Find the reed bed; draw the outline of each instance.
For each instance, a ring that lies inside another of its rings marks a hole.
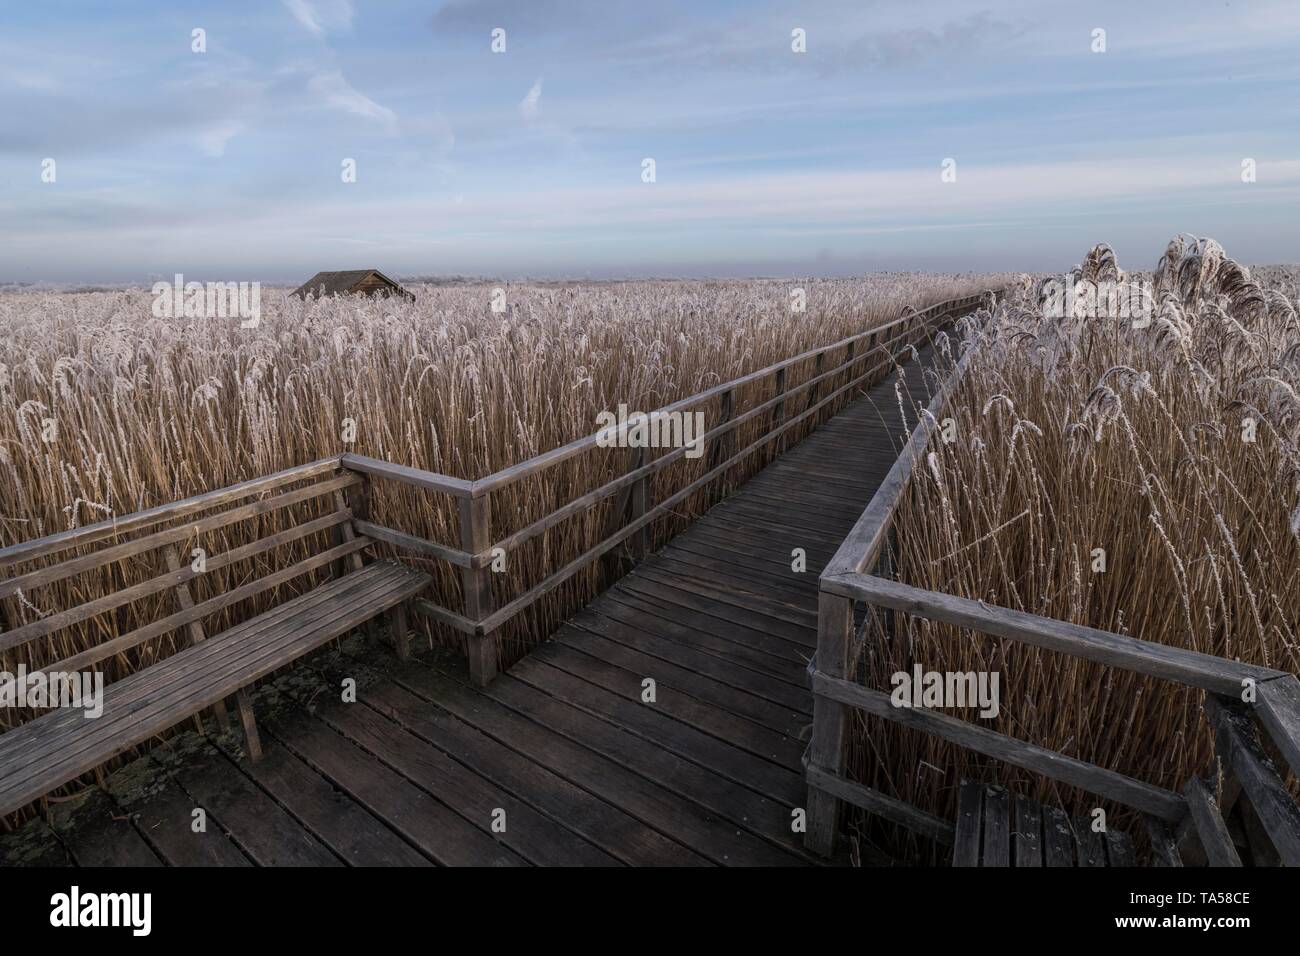
[[[417,286],[417,301],[339,299],[303,302],[280,290],[263,290],[261,324],[244,330],[236,319],[158,319],[148,291],[0,294],[0,543],[7,545],[197,494],[346,450],[466,479],[478,478],[597,430],[597,414],[623,404],[645,412],[766,365],[894,319],[904,309],[973,293],[1005,281],[1003,277],[883,274],[851,280],[538,284],[508,286],[506,313],[491,311],[492,285],[477,283]],[[622,472],[626,452],[601,448],[493,496],[493,537],[496,541]],[[606,536],[607,504],[562,524],[526,545],[494,581],[499,601],[516,596]],[[0,603],[1,626],[12,628],[162,573],[161,556],[148,554]],[[46,665],[176,610],[164,593],[0,657],[4,669]],[[375,479],[371,504],[374,521],[445,544],[459,544],[457,509],[452,499]],[[607,562],[573,578],[504,631],[501,649],[505,664],[526,651],[603,585],[614,569]],[[317,551],[322,542],[309,539],[201,578],[194,587],[200,600]],[[309,578],[230,609],[204,626],[215,632],[315,583]],[[173,650],[173,636],[104,662],[110,682]],[[435,574],[434,602],[460,610],[459,578],[445,563],[403,556]],[[250,521],[185,544],[215,555],[254,538]],[[668,468],[656,480],[650,500],[660,499],[706,469],[707,457]],[[652,531],[661,541],[713,498],[699,495]],[[738,396],[737,410],[771,395],[769,383]],[[288,525],[284,514],[257,519],[262,536]],[[791,309],[791,288],[806,290],[806,312]],[[735,483],[762,463],[756,458],[726,477]],[[811,363],[788,380],[792,387],[812,375]],[[0,728],[30,715],[0,712]],[[347,418],[356,423],[355,443],[343,442]],[[456,634],[426,631],[432,640],[458,642]],[[301,506],[298,521],[322,513]]]
[[[943,415],[956,421],[953,441],[935,441],[916,469],[897,518],[897,576],[908,584],[1254,664],[1300,673],[1300,328],[1296,308],[1300,271],[1282,266],[1246,271],[1211,240],[1180,236],[1171,242],[1153,272],[1124,276],[1108,246],[1096,246],[1072,275],[1072,280],[1149,280],[1155,307],[1147,329],[1111,316],[1045,315],[1042,283],[1024,279],[993,314],[984,313],[938,344],[952,356],[973,350],[967,375]],[[1211,772],[1212,741],[1200,711],[1201,693],[942,625],[895,615],[893,640],[867,642],[864,677],[869,686],[888,689],[890,675],[920,662],[926,670],[999,672],[1002,710],[994,721],[981,721],[972,708],[959,717],[1170,789],[1180,790],[1191,775]],[[967,776],[1001,784],[1085,814],[1098,798],[1061,788],[930,738],[858,716],[854,767],[864,780],[951,820],[958,781]]]

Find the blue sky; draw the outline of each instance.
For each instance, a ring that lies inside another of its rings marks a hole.
[[[118,282],[183,272],[190,279],[298,281],[318,270],[375,266],[391,273],[546,276],[851,274],[884,269],[1056,271],[1078,261],[1092,243],[1108,240],[1128,267],[1150,266],[1176,231],[1214,236],[1243,262],[1300,261],[1300,5],[1293,2],[966,2],[583,0],[455,0],[437,3],[332,0],[4,2],[0,22],[0,281]],[[1256,160],[1256,182],[1241,182],[1242,159]],[[191,52],[193,29],[206,30],[206,53]],[[506,30],[506,52],[492,53],[492,29]],[[805,30],[807,53],[791,51],[793,29]],[[956,159],[956,182],[940,181],[945,158]],[[1106,30],[1106,53],[1092,52],[1094,28]],[[55,159],[56,182],[41,182],[44,159]],[[356,182],[341,181],[345,158],[356,160]],[[645,157],[655,160],[656,182],[641,181]]]

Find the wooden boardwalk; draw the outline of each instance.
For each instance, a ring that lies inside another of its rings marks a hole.
[[[101,864],[800,865],[816,863],[791,828],[792,811],[807,801],[801,762],[813,709],[805,668],[816,643],[818,575],[879,485],[906,436],[892,375],[713,509],[560,628],[551,639],[481,691],[471,685],[462,657],[423,653],[404,663],[374,642],[350,638],[340,651],[319,655],[256,695],[266,758],[250,765],[231,738],[210,739],[191,733],[108,778],[105,787],[53,808],[53,831],[43,819],[0,841],[2,862]],[[908,410],[925,397],[920,362],[907,367]],[[341,680],[358,681],[357,704],[339,702]],[[791,570],[795,548],[806,551],[806,571]],[[195,833],[195,808],[203,808],[206,832]],[[643,702],[647,679],[654,682],[654,702]]]

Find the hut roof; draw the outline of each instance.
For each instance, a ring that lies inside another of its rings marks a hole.
[[[305,299],[309,295],[324,297],[334,295],[363,294],[398,295],[414,300],[414,295],[378,270],[373,269],[319,272],[291,294]]]

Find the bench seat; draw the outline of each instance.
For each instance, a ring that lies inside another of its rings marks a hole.
[[[379,560],[325,583],[228,630],[212,636],[104,688],[102,715],[88,719],[81,709],[57,709],[0,735],[0,817],[9,813],[209,707],[281,667],[413,597],[432,583],[429,575],[393,560]]]
[[[956,867],[1106,867],[1135,866],[1134,847],[1128,835],[1112,828],[1103,833],[1095,832],[1087,818],[1071,819],[1062,809],[1042,805],[996,786],[987,786],[977,781],[966,780],[961,783],[953,849],[952,865]]]

